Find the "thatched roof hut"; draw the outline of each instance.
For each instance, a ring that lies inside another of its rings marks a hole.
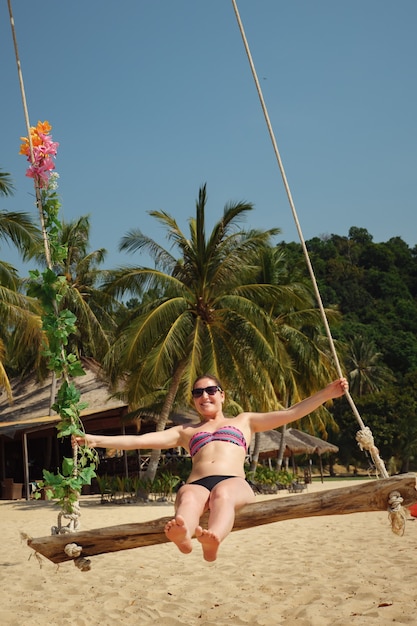
[[[294,457],[298,455],[308,455],[319,454],[320,475],[323,481],[323,472],[322,455],[328,453],[336,453],[340,448],[324,440],[299,430],[292,428],[285,429],[284,440],[284,457],[292,457],[294,470],[296,472]],[[280,449],[282,437],[282,433],[275,430],[271,430],[259,434],[260,440],[259,459],[277,457]],[[311,481],[311,470],[305,468],[305,479]],[[253,439],[252,445],[255,444]]]
[[[286,436],[288,434],[304,443],[309,446],[313,447],[314,449],[312,453],[316,453],[320,456],[327,453],[336,453],[340,450],[336,445],[312,435],[299,430],[293,428],[289,428],[286,432]]]
[[[13,403],[11,405],[5,392],[0,393],[0,476],[2,480],[9,477],[25,484],[26,497],[28,497],[30,481],[40,479],[42,472],[42,468],[57,467],[61,464],[62,455],[68,452],[62,444],[58,446],[55,427],[60,418],[54,412],[49,410],[52,384],[52,373],[44,380],[38,383],[35,374],[12,380]],[[99,365],[91,359],[83,359],[82,363],[86,374],[76,378],[75,383],[81,394],[81,400],[89,405],[81,414],[82,420],[88,430],[100,431],[111,428],[121,432],[124,427],[123,417],[127,412],[127,405],[122,401],[112,396],[110,388],[102,373]],[[37,474],[30,477],[30,469],[32,474]]]
[[[327,453],[336,453],[340,448],[324,440],[299,430],[292,428],[288,428],[285,432],[285,451],[284,456],[299,455],[307,455],[316,454],[321,455]],[[276,430],[270,430],[265,432],[260,433],[260,453],[266,456],[268,453],[272,453],[272,457],[279,450],[281,445],[282,433]]]
[[[52,381],[52,373],[41,382],[37,381],[36,375],[29,375],[23,378],[16,378],[11,383],[14,403],[10,404],[5,392],[0,393],[0,434],[10,438],[14,438],[21,433],[52,428],[59,420],[59,416],[49,410]],[[80,392],[82,400],[89,405],[81,414],[84,420],[89,420],[98,415],[104,416],[110,413],[122,415],[126,408],[126,403],[112,396],[109,385],[106,381],[98,364],[90,359],[83,359],[82,363],[86,374],[76,378],[76,385]]]
[[[259,434],[260,441],[259,448],[260,456],[275,456],[277,455],[281,445],[282,433],[276,430],[270,430]],[[284,456],[288,456],[302,454],[312,454],[314,451],[314,447],[305,443],[291,434],[290,434],[288,429],[285,433],[285,449]],[[254,438],[252,441],[252,446],[254,443]]]

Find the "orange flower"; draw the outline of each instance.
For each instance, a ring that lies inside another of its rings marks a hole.
[[[32,126],[30,128],[30,134],[33,147],[39,146],[43,143],[43,139],[40,136],[40,134],[47,135],[52,128],[48,121],[43,122],[39,121],[36,127]],[[19,153],[23,155],[30,156],[30,150],[29,141],[27,137],[20,137],[22,142]]]
[[[43,121],[45,122],[38,121],[38,123],[36,127],[37,132],[39,133],[48,134],[52,128],[48,121]]]
[[[21,144],[21,145],[19,153],[21,155],[29,156],[29,144],[27,138],[22,137],[20,138],[24,143]]]

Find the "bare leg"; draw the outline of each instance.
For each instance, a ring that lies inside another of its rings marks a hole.
[[[168,539],[175,543],[182,553],[190,553],[192,550],[192,544],[191,540],[200,518],[206,509],[209,495],[208,490],[201,486],[197,485],[184,485],[178,492],[175,505],[176,513],[175,518],[166,524],[165,529],[165,533]]]
[[[248,483],[242,478],[230,478],[219,483],[212,491],[210,495],[209,505],[210,511],[207,531],[200,526],[196,526],[195,535],[202,545],[204,558],[208,561],[214,561],[217,557],[217,552],[220,544],[233,528],[236,511],[254,500],[254,495],[252,490]]]

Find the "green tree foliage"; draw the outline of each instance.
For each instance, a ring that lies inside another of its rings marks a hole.
[[[22,259],[29,259],[33,254],[37,243],[41,241],[41,234],[28,214],[21,212],[11,212],[0,209],[0,315],[2,322],[0,326],[0,386],[4,387],[10,398],[11,392],[9,377],[22,372],[29,361],[36,367],[39,363],[39,352],[42,339],[41,325],[39,313],[39,308],[34,300],[25,296],[23,292],[23,283],[14,267],[3,259],[1,243],[5,242],[15,247]],[[0,171],[0,196],[6,197],[13,194],[13,185],[9,174]],[[32,351],[38,358],[28,358]]]
[[[12,195],[14,190],[14,186],[10,174],[1,170],[0,171],[0,196],[8,196]]]
[[[65,251],[64,256],[54,263],[54,272],[65,278],[66,288],[58,307],[69,310],[77,317],[77,323],[75,331],[69,338],[69,348],[78,355],[89,357],[101,362],[108,351],[113,337],[116,331],[116,314],[122,306],[100,288],[101,284],[107,275],[107,270],[99,269],[106,257],[106,250],[102,248],[94,251],[90,251],[90,220],[88,216],[83,216],[73,221],[67,222],[63,221],[57,233],[57,242]],[[44,256],[41,251],[38,256],[40,264],[45,264]]]
[[[381,353],[376,350],[374,342],[363,338],[361,335],[356,335],[349,342],[345,359],[345,363],[350,383],[350,391],[352,395],[362,396],[367,393],[378,392],[386,384],[395,380],[389,369],[382,364],[381,359]]]
[[[381,243],[373,243],[373,236],[365,229],[352,226],[347,237],[332,235],[325,238],[315,238],[306,242],[325,307],[337,307],[342,317],[341,323],[334,329],[334,337],[346,345],[344,364],[349,376],[351,392],[365,423],[371,427],[376,442],[385,460],[394,458],[394,465],[398,470],[417,467],[417,424],[416,393],[413,382],[417,376],[417,247],[411,248],[398,236]],[[332,438],[340,447],[340,457],[347,463],[359,463],[362,455],[355,442],[356,421],[348,408],[345,414],[336,416],[341,432]],[[301,245],[292,243],[288,244],[281,244],[298,264],[302,256]]]
[[[118,373],[125,372],[127,398],[131,407],[148,412],[152,404],[157,418],[157,429],[163,429],[176,398],[183,403],[189,402],[193,380],[199,375],[210,372],[218,376],[226,386],[231,385],[240,399],[257,395],[264,400],[264,409],[277,404],[270,374],[281,365],[275,360],[275,336],[272,321],[264,305],[273,299],[280,297],[295,298],[288,286],[280,287],[256,282],[259,271],[258,251],[279,231],[241,230],[238,225],[244,214],[253,207],[245,202],[225,206],[223,216],[210,233],[205,232],[206,189],[204,185],[199,191],[195,218],[190,219],[190,232],[188,237],[181,231],[173,218],[163,211],[150,213],[167,229],[167,237],[175,253],[162,247],[139,231],[132,231],[124,237],[121,248],[133,253],[143,250],[149,253],[155,261],[155,268],[141,267],[123,268],[115,273],[108,287],[109,293],[139,298],[141,305],[132,310],[112,350],[110,368]],[[148,472],[151,480],[159,455],[154,450]],[[150,289],[155,296],[150,300],[142,296]]]

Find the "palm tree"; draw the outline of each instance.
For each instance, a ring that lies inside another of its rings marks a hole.
[[[100,265],[104,262],[107,251],[103,248],[89,252],[90,224],[89,216],[83,216],[70,222],[62,221],[58,243],[66,252],[65,257],[61,262],[54,264],[54,272],[59,276],[65,276],[67,288],[59,305],[60,310],[66,309],[72,312],[77,318],[77,327],[76,334],[70,336],[69,350],[80,356],[86,356],[91,357],[101,362],[108,350],[117,327],[115,316],[121,305],[101,289],[102,283],[107,275],[107,270],[100,269]],[[37,259],[40,265],[45,265],[46,261],[42,244],[37,251]]]
[[[23,212],[16,212],[0,211],[0,238],[11,242],[17,249],[24,261],[34,257],[37,245],[41,240],[40,230],[35,226],[30,215]]]
[[[4,387],[11,398],[11,391],[9,379],[6,368],[15,373],[20,370],[21,365],[27,362],[27,354],[32,348],[39,356],[42,340],[41,323],[36,302],[22,294],[22,282],[16,269],[10,264],[0,259],[0,314],[2,321],[0,328],[0,386]],[[0,241],[4,240],[16,247],[24,260],[32,257],[37,244],[41,239],[40,232],[28,214],[20,212],[14,212],[0,211]],[[0,171],[0,196],[10,196],[14,190],[9,174]]]
[[[19,283],[14,268],[4,263],[0,263],[0,316],[3,321],[0,327],[0,372],[0,386],[3,385],[10,392],[8,377],[20,375],[35,368],[38,372],[41,362],[41,355],[44,339],[39,306],[36,300],[28,297],[19,291]]]
[[[71,222],[63,222],[60,237],[60,243],[68,249],[66,257],[59,266],[55,268],[56,273],[66,276],[68,288],[60,306],[73,312],[77,318],[77,334],[71,337],[72,344],[71,348],[78,354],[92,357],[101,362],[109,349],[111,342],[116,330],[115,314],[120,305],[101,289],[101,284],[108,273],[99,267],[105,261],[106,250],[102,248],[89,252],[90,224],[89,216],[83,216]]]
[[[138,230],[131,231],[122,240],[120,249],[132,252],[147,251],[155,261],[155,267],[122,268],[114,273],[107,286],[109,292],[118,296],[128,294],[135,297],[154,289],[161,295],[133,310],[112,350],[107,366],[114,372],[126,372],[126,397],[131,408],[149,415],[149,407],[153,405],[157,431],[164,429],[175,401],[189,403],[192,382],[200,374],[210,372],[246,396],[262,395],[266,398],[275,398],[269,375],[275,354],[272,321],[258,302],[267,302],[278,296],[279,290],[273,286],[255,282],[258,273],[257,254],[259,247],[269,244],[273,236],[279,233],[279,229],[242,231],[238,227],[241,217],[253,207],[245,202],[225,205],[223,216],[207,237],[205,229],[206,185],[200,188],[196,207],[196,217],[189,220],[190,234],[187,238],[170,215],[160,210],[150,213],[168,229],[168,239],[179,253],[178,258]],[[160,451],[153,451],[147,475],[151,480],[156,472]]]
[[[9,263],[0,258],[0,314],[2,322],[0,329],[0,385],[6,389],[7,394],[11,399],[11,391],[8,372],[17,373],[22,373],[22,369],[30,360],[27,355],[32,352],[39,357],[42,338],[41,324],[37,304],[34,300],[25,296],[22,292],[23,284],[16,269]],[[39,230],[34,224],[29,214],[21,212],[0,211],[0,239],[15,246],[24,261],[33,257],[36,247],[41,240],[41,234]],[[14,189],[10,174],[0,171],[0,196],[12,196]]]
[[[10,174],[2,171],[1,169],[0,171],[0,195],[3,196],[9,196],[13,194],[14,188],[14,187]]]
[[[37,309],[36,302],[19,292],[19,280],[15,268],[4,262],[0,262],[0,316],[2,320],[0,327],[0,389],[3,387],[11,401],[12,395],[9,377],[22,373],[22,365],[26,360],[29,348],[37,346],[39,355],[42,340],[41,323]]]
[[[286,365],[282,370],[284,375],[273,379],[274,390],[282,406],[287,407],[323,387],[336,372],[329,353],[327,341],[323,335],[323,325],[319,310],[315,304],[312,286],[305,278],[298,268],[288,266],[285,249],[264,246],[259,252],[260,271],[257,281],[280,286],[281,296],[269,304],[265,303],[268,314],[273,320],[276,339],[275,345],[277,350],[276,359]],[[331,416],[324,406],[308,416],[311,431],[323,431]],[[254,472],[257,460],[257,450],[260,436],[256,434],[251,468]],[[285,446],[285,427],[284,425],[281,449],[278,458],[278,465],[281,465]],[[327,311],[328,318],[334,320],[338,317],[335,311]]]
[[[362,336],[355,336],[349,343],[347,356],[345,360],[348,374],[351,393],[359,396],[380,391],[381,387],[386,383],[393,382],[394,378],[389,369],[381,363],[381,353],[377,350],[373,341],[369,340]]]

